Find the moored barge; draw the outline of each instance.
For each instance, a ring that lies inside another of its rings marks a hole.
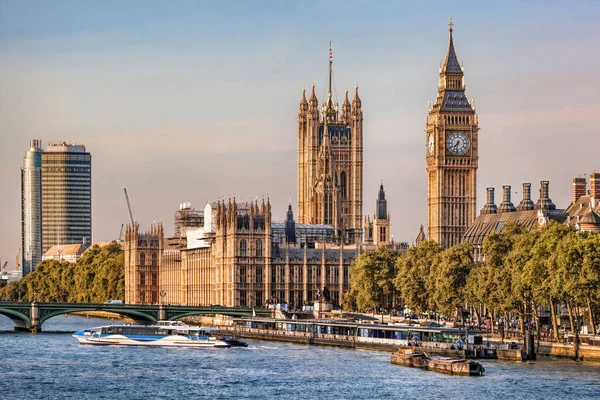
[[[391,354],[391,363],[398,365],[426,369],[432,371],[444,373],[452,375],[469,376],[482,376],[485,370],[481,364],[470,360],[456,359],[444,357],[430,357],[426,354],[420,353],[416,353],[414,347],[402,347],[399,351]]]

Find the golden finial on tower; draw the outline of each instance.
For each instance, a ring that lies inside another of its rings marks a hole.
[[[454,31],[453,30],[453,23],[451,15],[449,18],[449,22],[448,24],[450,32]]]

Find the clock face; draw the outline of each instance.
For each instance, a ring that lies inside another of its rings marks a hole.
[[[470,145],[468,137],[462,132],[452,132],[447,138],[446,145],[449,152],[453,155],[464,155],[468,150]]]
[[[430,134],[428,138],[427,147],[428,155],[430,155],[430,156],[434,154],[435,146],[434,148],[435,142],[434,135],[432,134]]]

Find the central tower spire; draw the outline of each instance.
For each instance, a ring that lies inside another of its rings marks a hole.
[[[323,107],[323,116],[324,120],[332,122],[336,122],[338,112],[337,107],[333,101],[332,96],[332,67],[333,61],[332,42],[330,39],[329,44],[329,59],[328,82],[328,93],[327,98]]]

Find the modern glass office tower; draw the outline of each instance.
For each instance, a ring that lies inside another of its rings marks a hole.
[[[42,252],[42,155],[41,140],[32,139],[29,150],[25,153],[21,173],[22,244],[21,263],[23,276],[34,270],[36,265],[41,261]]]
[[[92,228],[91,209],[91,156],[82,145],[63,142],[49,144],[47,150],[42,153],[42,253],[46,252],[50,247],[56,245],[82,243],[87,244],[91,243]]]

